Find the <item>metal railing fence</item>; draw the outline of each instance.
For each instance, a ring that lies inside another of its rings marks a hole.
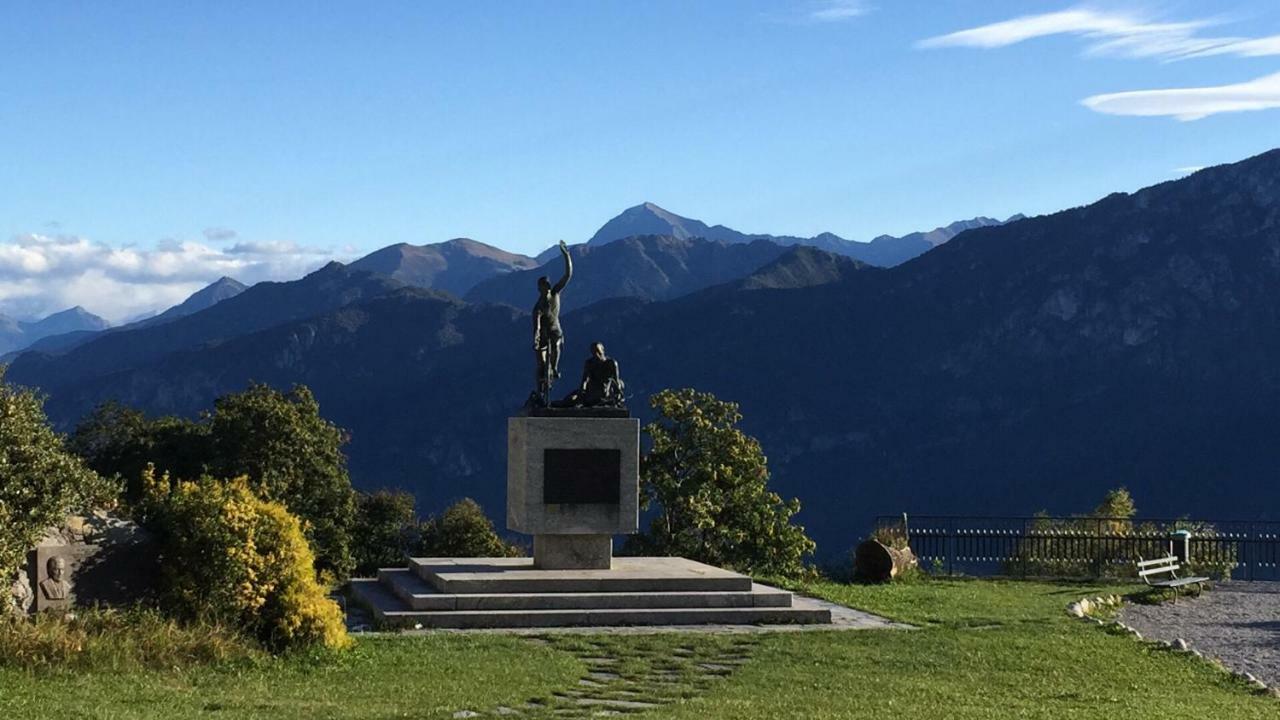
[[[1047,577],[1132,577],[1136,560],[1165,556],[1174,550],[1171,538],[1176,531],[1190,532],[1188,570],[1213,577],[1246,580],[1280,580],[1280,521],[1223,521],[1188,519],[1134,519],[1110,517],[1008,517],[901,515],[875,518],[875,535],[905,536],[925,571],[943,574],[1035,576]]]

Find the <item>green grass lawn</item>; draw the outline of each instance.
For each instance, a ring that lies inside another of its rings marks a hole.
[[[32,673],[0,669],[0,717],[139,718],[448,718],[461,709],[492,717],[500,707],[522,707],[524,717],[588,716],[606,706],[575,706],[583,698],[658,704],[640,715],[647,718],[1095,718],[1126,720],[1130,718],[1280,718],[1280,701],[1256,695],[1226,673],[1202,661],[1157,648],[1064,615],[1064,605],[1083,596],[1125,591],[1125,587],[988,581],[925,581],[887,586],[810,585],[807,592],[916,625],[917,630],[832,631],[751,635],[553,635],[539,641],[499,635],[442,635],[361,638],[355,650],[335,660],[298,657],[166,671]]]
[[[694,718],[713,707],[716,718],[892,718],[1280,718],[1280,701],[1257,695],[1226,673],[1201,660],[1157,648],[1065,615],[1064,605],[1079,597],[1125,591],[1124,587],[984,581],[933,581],[887,586],[814,585],[811,593],[921,626],[919,630],[776,635],[761,644],[754,657],[735,677],[698,701],[675,707],[663,717]]]
[[[438,635],[426,637],[382,637],[361,639],[354,649],[333,657],[291,657],[167,672],[69,672],[38,675],[16,670],[0,670],[0,718],[157,718],[270,718],[274,720],[348,718],[449,718],[457,710],[477,703],[486,706],[516,704],[575,683],[585,669],[572,655],[516,638],[491,635]]]

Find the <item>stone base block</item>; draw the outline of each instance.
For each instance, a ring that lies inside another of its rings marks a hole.
[[[721,624],[730,625],[831,623],[831,609],[806,600],[795,601],[790,592],[756,584],[747,576],[681,558],[653,557],[620,557],[613,560],[611,569],[539,569],[532,558],[409,558],[409,567],[380,570],[378,579],[352,580],[353,599],[370,609],[377,621],[394,626],[425,628],[519,628]]]
[[[557,534],[539,534],[534,536],[534,567],[545,570],[610,569],[612,560],[612,535],[584,534],[561,535]]]

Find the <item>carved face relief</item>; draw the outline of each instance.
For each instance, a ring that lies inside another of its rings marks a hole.
[[[54,556],[48,560],[46,566],[48,578],[39,584],[40,590],[46,600],[67,600],[70,593],[70,584],[65,580],[66,570],[66,559],[61,556]]]
[[[56,582],[61,582],[65,573],[66,563],[64,558],[60,556],[56,556],[49,559],[47,566],[48,576]]]

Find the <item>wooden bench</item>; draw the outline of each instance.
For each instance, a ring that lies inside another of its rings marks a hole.
[[[1169,556],[1152,560],[1143,560],[1140,556],[1137,565],[1139,577],[1151,588],[1172,589],[1174,593],[1174,602],[1176,602],[1179,588],[1193,585],[1197,586],[1197,595],[1203,591],[1203,585],[1211,579],[1207,577],[1178,577],[1180,562],[1176,556]],[[1159,577],[1168,575],[1163,580]]]

